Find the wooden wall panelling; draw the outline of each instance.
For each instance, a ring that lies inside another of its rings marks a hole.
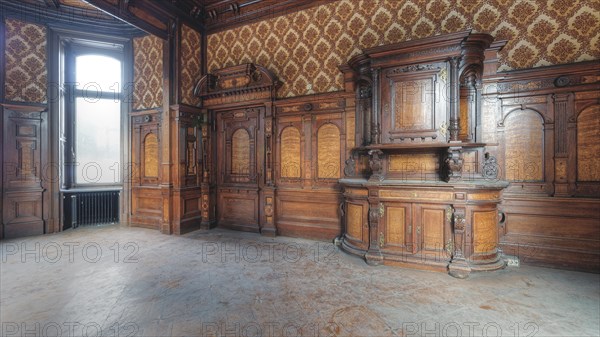
[[[274,139],[274,115],[272,101],[280,84],[277,79],[264,67],[253,64],[242,64],[237,66],[221,69],[206,75],[197,83],[194,91],[195,95],[202,99],[201,107],[210,113],[214,122],[210,142],[214,142],[212,149],[214,162],[211,170],[215,172],[216,208],[216,221],[220,224],[233,228],[251,231],[258,231],[266,235],[275,235],[276,231],[274,223],[276,209],[273,164],[275,154]],[[212,199],[203,193],[203,203]],[[211,210],[210,205],[202,206]]]
[[[594,198],[533,198],[525,196],[509,195],[503,198],[501,210],[504,214],[504,221],[501,225],[500,246],[505,254],[519,257],[521,263],[596,272],[600,272],[600,199]]]
[[[309,238],[328,241],[340,235],[342,231],[340,217],[340,204],[341,200],[339,191],[331,189],[307,190],[281,187],[277,189],[276,198],[276,222],[277,232],[279,235]]]
[[[48,132],[46,107],[41,105],[9,105],[3,104],[3,157],[2,224],[3,238],[11,238],[23,236],[44,234],[50,231],[46,226],[47,215],[44,214],[44,208],[48,203],[48,193],[45,193],[44,169],[47,165],[49,152],[46,147],[48,143]]]
[[[160,224],[162,217],[162,200],[159,188],[159,184],[162,178],[161,159],[163,143],[161,130],[161,111],[156,109],[141,111],[131,113],[131,131],[132,139],[131,148],[132,170],[131,176],[132,200],[131,214],[130,221],[132,225],[145,227],[155,229],[160,229]]]
[[[171,105],[172,114],[179,115],[175,120],[174,131],[177,146],[173,151],[173,162],[177,164],[173,172],[173,222],[172,226],[174,234],[182,234],[201,227],[202,216],[202,199],[201,178],[203,173],[201,151],[202,145],[202,130],[204,118],[201,114],[200,109],[182,105]]]
[[[345,136],[347,125],[353,129],[354,111],[351,112],[353,118],[348,118],[348,104],[355,105],[347,102],[354,99],[354,94],[332,93],[275,101],[276,114],[275,165],[275,182],[277,187],[276,200],[276,223],[278,234],[307,237],[323,240],[329,240],[341,234],[340,205],[340,193],[337,181],[343,174],[344,161],[348,158],[346,148],[348,142]]]
[[[0,65],[4,65],[0,69],[0,102],[4,102],[4,88],[6,67],[5,66],[5,35],[5,20],[3,16],[0,16]],[[0,168],[1,173],[0,180],[0,221],[3,222],[4,216],[3,214],[4,210],[3,204],[4,200],[3,193],[4,195],[4,175],[5,167],[4,150],[4,146],[0,146],[0,158],[2,165]],[[0,105],[0,139],[4,140],[5,127],[4,122],[4,109],[3,105]],[[0,240],[4,238],[4,232],[3,228],[0,228]]]
[[[499,96],[498,120],[502,120],[508,110],[523,111],[531,109],[538,111],[544,122],[543,144],[544,148],[544,188],[541,184],[514,181],[508,189],[500,208],[504,219],[500,227],[500,246],[505,254],[519,256],[522,262],[561,268],[600,271],[600,257],[597,252],[600,245],[600,213],[598,207],[600,200],[600,190],[598,181],[578,181],[578,153],[587,149],[578,140],[578,134],[588,133],[578,119],[582,112],[599,105],[600,77],[600,65],[596,62],[590,62],[502,73],[496,88]],[[497,135],[501,150],[506,143],[501,132],[508,132],[509,125],[498,123]],[[590,137],[582,136],[593,147],[597,137],[597,129]],[[539,142],[540,136],[534,138],[530,132],[522,135],[520,142],[529,139]],[[590,117],[585,126],[598,122],[598,117]],[[594,172],[583,169],[587,174]]]
[[[600,122],[599,112],[600,106],[600,93],[597,91],[583,91],[574,94],[574,107],[569,113],[567,121],[568,125],[567,129],[569,146],[568,151],[568,162],[567,166],[568,182],[568,194],[571,195],[589,197],[600,197],[600,164],[598,160],[600,129],[598,125]]]
[[[498,162],[505,179],[514,183],[507,188],[507,192],[526,193],[542,195],[549,195],[553,194],[554,160],[554,120],[552,103],[548,99],[547,95],[525,98],[501,97],[502,107],[500,121],[497,126],[498,140],[500,144],[498,156]]]

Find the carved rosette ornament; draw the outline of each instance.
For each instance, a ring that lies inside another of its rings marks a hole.
[[[368,151],[369,157],[369,163],[372,173],[372,174],[369,180],[372,181],[384,181],[383,166],[383,162],[382,157],[384,152],[378,149],[374,149]]]

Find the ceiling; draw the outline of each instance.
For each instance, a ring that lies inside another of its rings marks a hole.
[[[163,36],[168,33],[168,24],[173,18],[177,18],[200,30],[211,33],[223,30],[318,5],[333,0],[322,0],[318,1],[310,0],[21,0],[22,3],[28,3],[40,7],[45,7],[57,11],[67,12],[75,10],[79,10],[86,15],[107,19],[112,19],[116,17],[151,33]]]

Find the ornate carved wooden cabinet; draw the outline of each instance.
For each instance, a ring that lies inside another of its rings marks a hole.
[[[208,135],[202,152],[204,156],[202,194],[203,222],[220,225],[234,229],[259,232],[270,235],[275,235],[274,217],[273,146],[273,101],[279,82],[267,69],[253,64],[243,64],[238,66],[219,70],[202,78],[196,87],[195,94],[202,98],[202,107],[210,122],[204,129]]]
[[[346,165],[345,178],[340,181],[344,189],[345,232],[343,238],[343,248],[348,252],[363,256],[369,264],[387,263],[439,270],[448,270],[453,276],[466,277],[473,270],[492,270],[504,267],[498,248],[498,211],[502,190],[507,184],[497,179],[498,172],[494,157],[487,154],[485,144],[480,143],[480,85],[484,68],[484,53],[494,53],[502,44],[492,44],[493,37],[485,34],[474,34],[467,31],[368,49],[341,68],[345,76],[347,90],[355,90],[357,97],[357,145]]]

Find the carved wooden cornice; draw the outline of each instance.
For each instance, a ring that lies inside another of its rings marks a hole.
[[[202,107],[225,104],[255,100],[273,100],[275,97],[275,93],[281,84],[275,76],[268,70],[261,66],[250,63],[230,67],[221,69],[206,75],[199,80],[194,90],[194,94],[202,99]]]

